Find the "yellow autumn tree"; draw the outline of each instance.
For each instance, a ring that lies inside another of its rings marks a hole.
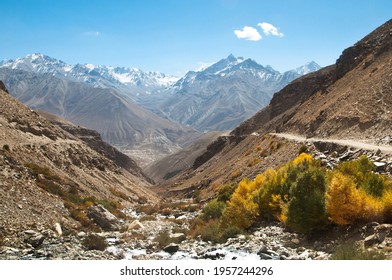
[[[269,220],[281,216],[280,192],[280,188],[284,181],[282,174],[273,169],[268,169],[263,173],[257,176],[254,181],[256,189],[254,201],[258,203],[259,209],[259,215],[263,218]]]
[[[392,190],[389,190],[385,192],[382,198],[383,209],[383,213],[384,219],[386,222],[392,222]]]
[[[330,220],[336,224],[341,225],[353,224],[359,222],[363,222],[378,221],[382,220],[383,210],[383,205],[381,200],[367,194],[365,190],[356,186],[354,178],[343,174],[338,171],[334,173],[327,190],[326,197],[326,204]]]
[[[354,181],[351,177],[343,175],[341,172],[335,172],[329,185],[327,189],[326,196],[326,201],[327,211],[329,215],[330,220],[336,224],[341,225],[352,224],[361,218],[363,211],[365,203],[362,196],[360,195],[360,191],[357,189]]]
[[[242,229],[246,229],[253,225],[257,218],[258,214],[258,205],[253,201],[254,193],[256,190],[256,184],[248,179],[243,179],[240,183],[228,202],[227,205],[222,214],[221,221],[221,228],[233,227],[232,226]]]

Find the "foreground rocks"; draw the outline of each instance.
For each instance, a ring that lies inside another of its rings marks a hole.
[[[159,214],[147,215],[133,211],[135,221],[126,222],[121,231],[106,231],[98,233],[91,233],[63,228],[55,224],[52,229],[47,229],[37,226],[33,229],[26,230],[21,232],[14,232],[1,240],[0,247],[0,259],[68,259],[77,260],[100,259],[156,259],[179,259],[244,260],[308,260],[312,259],[319,260],[329,259],[337,246],[346,240],[354,240],[364,248],[386,251],[388,256],[392,249],[392,225],[386,224],[371,223],[361,228],[349,228],[335,232],[328,237],[317,238],[310,240],[300,235],[286,230],[278,223],[274,223],[253,228],[251,232],[245,235],[241,235],[228,239],[226,243],[218,244],[204,241],[199,238],[191,239],[185,233],[189,227],[190,222],[198,213],[185,212],[174,215],[163,215]],[[102,250],[89,250],[86,242],[93,235],[106,242]]]

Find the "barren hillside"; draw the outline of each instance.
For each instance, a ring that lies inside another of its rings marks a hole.
[[[83,210],[80,205],[88,198],[91,202],[100,201],[116,206],[117,210],[133,204],[145,201],[157,201],[158,199],[148,188],[151,184],[142,176],[138,176],[137,171],[133,174],[91,148],[84,142],[59,127],[51,123],[34,111],[27,108],[4,91],[0,89],[0,225],[1,235],[11,235],[16,237],[20,229],[41,227],[52,228],[54,223],[60,223],[66,229],[77,227],[83,222],[80,216],[75,215],[76,211]]]

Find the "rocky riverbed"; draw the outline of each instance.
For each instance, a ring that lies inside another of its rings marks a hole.
[[[62,229],[58,223],[51,229],[47,229],[37,226],[32,229],[20,231],[9,229],[6,237],[1,240],[0,253],[0,259],[70,259],[75,260],[98,259],[165,259],[190,260],[201,259],[238,260],[242,259],[257,260],[263,259],[286,260],[307,260],[311,259],[328,260],[338,245],[349,239],[354,240],[363,247],[386,251],[390,259],[392,250],[392,225],[382,225],[374,223],[358,228],[349,228],[333,230],[326,236],[321,236],[313,240],[309,240],[295,233],[287,231],[278,223],[273,223],[256,227],[246,234],[238,235],[221,244],[203,241],[200,237],[190,238],[187,234],[191,220],[197,216],[198,212],[177,211],[175,215],[166,213],[145,214],[131,209],[126,213],[133,217],[134,221],[116,221],[122,225],[120,230],[94,233],[72,229]],[[97,236],[106,244],[99,250],[93,249],[85,242],[92,236]]]

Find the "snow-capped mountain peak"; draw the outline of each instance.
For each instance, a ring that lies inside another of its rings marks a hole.
[[[45,55],[40,53],[36,53],[12,60],[8,60],[0,62],[0,67],[4,67],[28,71],[43,74],[50,74],[61,78],[65,78],[69,80],[88,83],[95,87],[107,88],[112,87],[126,91],[137,89],[142,89],[140,92],[146,91],[151,92],[157,89],[169,87],[175,83],[178,79],[177,77],[157,72],[145,72],[137,68],[125,67],[115,67],[90,64],[68,64],[62,61]]]
[[[310,73],[318,70],[322,67],[316,63],[317,62],[311,61],[302,66],[295,69],[295,72],[301,75],[309,74]]]

